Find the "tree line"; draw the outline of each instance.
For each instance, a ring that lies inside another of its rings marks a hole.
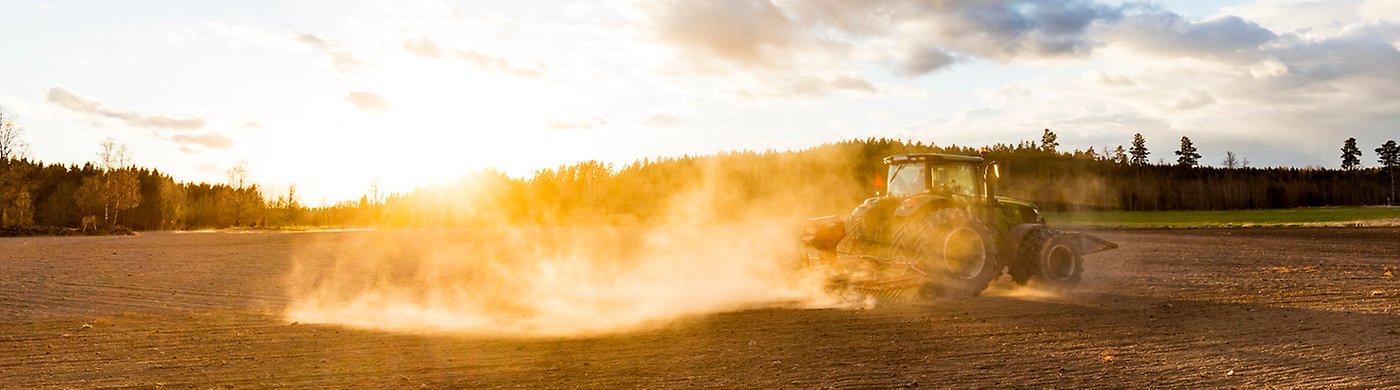
[[[407,193],[382,195],[374,185],[357,201],[311,207],[300,204],[294,185],[286,193],[270,194],[251,182],[245,161],[228,170],[228,183],[182,183],[157,170],[132,165],[129,150],[109,139],[100,145],[94,161],[80,165],[45,164],[29,160],[16,123],[0,114],[0,225],[86,228],[89,223],[108,230],[120,226],[138,230],[308,226],[462,226],[508,224],[565,224],[645,222],[671,218],[741,218],[755,214],[779,217],[814,216],[844,213],[872,193],[885,172],[882,157],[903,153],[982,154],[1000,164],[1002,194],[1035,202],[1046,210],[1209,210],[1388,204],[1394,202],[1394,174],[1400,164],[1400,150],[1392,139],[1376,149],[1378,167],[1363,167],[1354,137],[1344,142],[1341,169],[1270,167],[1251,167],[1247,159],[1228,151],[1220,166],[1200,166],[1201,155],[1188,137],[1182,137],[1175,164],[1151,164],[1145,138],[1137,133],[1126,147],[1060,151],[1058,135],[1046,128],[1039,140],[977,148],[881,138],[840,141],[797,151],[737,151],[710,155],[643,159],[619,167],[592,160],[535,172],[531,177],[513,178],[490,168],[452,183],[422,188]]]

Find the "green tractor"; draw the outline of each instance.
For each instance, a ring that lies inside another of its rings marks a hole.
[[[1046,225],[1036,206],[1028,202],[997,196],[998,165],[981,157],[943,154],[901,154],[883,159],[889,167],[884,189],[855,208],[849,217],[829,216],[810,220],[803,233],[809,263],[828,270],[830,288],[876,297],[893,298],[913,292],[923,298],[976,296],[1005,271],[1018,285],[1032,282],[1059,290],[1073,288],[1081,279],[1084,255],[1117,248],[1116,244],[1084,233],[1059,231]]]

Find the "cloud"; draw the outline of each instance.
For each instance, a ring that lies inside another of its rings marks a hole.
[[[1174,104],[1173,108],[1184,111],[1201,107],[1207,105],[1215,103],[1214,97],[1204,90],[1196,89],[1191,89],[1181,96]]]
[[[502,57],[488,55],[473,51],[454,51],[455,57],[479,69],[515,75],[520,77],[531,78],[538,78],[543,76],[543,71],[538,68],[518,68],[514,66],[506,59]]]
[[[787,2],[755,1],[650,1],[641,7],[654,38],[677,51],[688,62],[715,63],[742,70],[769,69],[806,69],[805,63],[877,56],[898,58],[897,68],[908,75],[921,75],[944,68],[963,56],[1004,61],[1022,58],[1038,58],[1087,54],[1095,44],[1088,28],[1096,23],[1112,22],[1122,17],[1123,8],[1081,0],[1057,1],[1018,0],[995,2],[933,2],[913,0],[880,0],[858,1],[820,0]]]
[[[292,39],[296,41],[323,52],[331,57],[333,65],[337,70],[343,73],[349,73],[369,68],[369,64],[361,60],[350,51],[339,48],[327,40],[319,36],[307,33],[294,33]]]
[[[175,134],[168,139],[181,145],[182,151],[186,150],[190,150],[189,145],[196,145],[208,149],[225,150],[233,148],[234,144],[231,139],[217,132],[210,132],[199,134]]]
[[[1137,84],[1133,79],[1125,75],[1112,73],[1102,70],[1097,69],[1089,72],[1086,77],[1094,82],[1108,86],[1132,86]]]
[[[363,91],[352,91],[343,98],[352,104],[358,109],[364,112],[380,113],[393,111],[393,106],[382,96],[375,93]]]
[[[1115,43],[1168,56],[1186,56],[1202,58],[1251,60],[1258,58],[1259,47],[1279,37],[1275,33],[1255,23],[1247,21],[1237,16],[1225,16],[1198,22],[1189,21],[1180,15],[1164,11],[1131,14],[1121,23],[1108,28],[1105,37]]]
[[[646,117],[641,120],[641,124],[652,127],[674,127],[686,123],[686,121],[671,115],[658,113]]]
[[[607,121],[601,117],[594,117],[592,118],[575,121],[569,121],[551,120],[547,125],[548,128],[552,130],[565,130],[590,129],[603,126],[607,124]]]
[[[503,57],[485,54],[472,50],[463,50],[441,47],[429,38],[424,37],[417,40],[411,40],[403,42],[403,48],[410,53],[423,59],[441,59],[449,57],[462,61],[468,65],[483,71],[513,75],[524,78],[542,78],[545,74],[544,68],[538,65],[531,67],[518,66],[508,59]]]
[[[868,93],[872,94],[878,92],[877,88],[869,81],[856,76],[846,75],[840,75],[828,81],[830,86],[839,90],[859,92]]]
[[[711,58],[742,66],[778,66],[798,48],[815,39],[804,35],[801,24],[790,19],[785,12],[772,2],[765,0],[748,1],[742,0],[717,0],[713,1],[664,1],[650,4],[647,11],[655,28],[654,32],[661,41],[679,49],[692,58]]]
[[[825,78],[814,76],[777,76],[760,79],[752,85],[732,90],[730,92],[741,97],[754,98],[768,98],[797,99],[818,98],[834,92],[843,92],[859,95],[874,95],[880,92],[879,88],[871,82],[857,75],[842,74],[829,78]]]
[[[418,40],[411,40],[403,42],[403,48],[410,53],[422,58],[429,59],[441,59],[444,55],[443,50],[437,46],[435,42],[425,37]]]
[[[903,59],[899,62],[900,69],[905,75],[916,76],[927,74],[954,64],[957,60],[953,55],[936,47],[926,47],[924,48],[911,50],[905,53]]]
[[[1094,26],[1118,22],[1130,6],[1106,5],[1087,0],[1033,0],[941,2],[918,0],[808,0],[804,1],[742,0],[695,1],[673,0],[640,0],[628,11],[644,40],[664,48],[673,55],[666,76],[685,80],[676,84],[716,91],[724,91],[744,97],[815,99],[834,93],[880,94],[870,72],[883,66],[893,74],[914,78],[948,69],[958,63],[978,61],[1042,61],[1087,57],[1099,44]]]
[[[900,16],[901,21],[910,25],[918,34],[904,37],[911,39],[923,38],[921,44],[939,46],[953,52],[992,60],[1003,61],[1026,58],[1036,58],[1083,55],[1093,50],[1095,42],[1089,34],[1091,24],[1111,22],[1121,17],[1124,9],[1088,1],[1054,1],[1015,0],[998,2],[965,2],[931,3],[913,1],[900,2],[907,11]]]
[[[203,127],[206,122],[203,118],[195,117],[176,117],[165,114],[144,114],[129,110],[115,109],[98,100],[80,95],[63,87],[54,87],[49,90],[46,98],[49,102],[69,110],[90,116],[117,120],[131,127],[150,128],[160,128],[176,130],[195,130]]]

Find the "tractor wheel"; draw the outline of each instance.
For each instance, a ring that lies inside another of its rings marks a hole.
[[[966,297],[975,296],[985,289],[990,281],[1000,276],[1001,265],[997,260],[997,247],[993,233],[986,225],[963,209],[948,208],[905,220],[895,238],[895,247],[900,250],[902,257],[914,261],[928,279],[920,292],[926,297]]]
[[[839,252],[854,253],[867,253],[872,246],[872,242],[876,240],[875,234],[878,233],[878,229],[865,217],[853,217],[846,224],[846,235],[838,244],[837,249]]]
[[[1019,262],[1032,273],[1032,278],[1045,284],[1049,287],[1060,290],[1067,290],[1077,285],[1081,279],[1083,271],[1083,259],[1077,248],[1069,238],[1049,229],[1039,229],[1028,234],[1022,246],[1022,256]]]
[[[837,252],[860,254],[881,257],[889,257],[893,256],[890,237],[893,233],[887,223],[883,223],[868,216],[854,217],[848,222],[846,236],[837,246]]]
[[[1015,284],[1022,286],[1026,285],[1039,273],[1037,260],[1040,248],[1053,236],[1053,231],[1043,226],[1033,228],[1023,236],[1020,245],[1008,247],[1015,250],[1007,260],[1007,272]]]

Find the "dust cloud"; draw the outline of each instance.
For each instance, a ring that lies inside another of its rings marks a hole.
[[[1066,297],[1066,291],[1052,287],[1042,285],[1032,280],[1030,284],[1022,286],[1013,285],[1003,286],[1003,288],[989,288],[980,295],[992,297],[1003,297],[1015,299],[1034,301],[1048,301],[1061,300]]]
[[[463,228],[409,228],[332,234],[298,252],[288,280],[291,297],[286,320],[405,332],[443,332],[517,337],[565,337],[641,330],[707,314],[768,306],[830,307],[835,301],[824,292],[821,273],[800,267],[802,252],[799,224],[808,215],[794,215],[796,197],[736,199],[727,189],[726,172],[709,167],[697,185],[667,202],[672,205],[664,219],[649,224],[578,226],[508,226]]]

